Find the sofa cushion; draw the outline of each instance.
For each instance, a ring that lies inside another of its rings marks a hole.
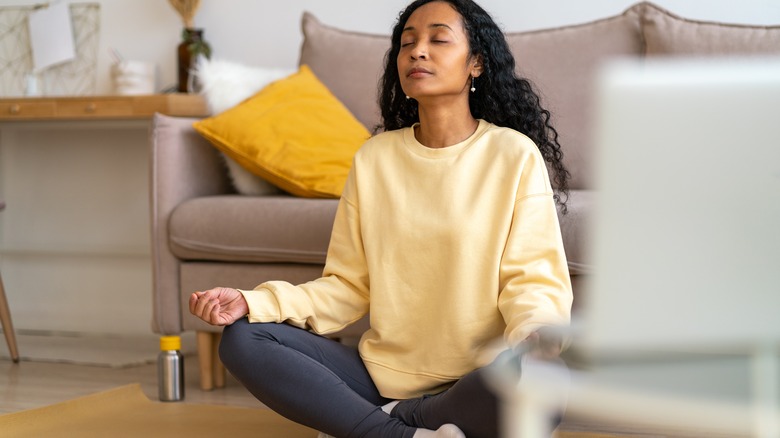
[[[171,250],[178,258],[186,260],[202,260],[240,262],[278,262],[324,264],[338,200],[309,199],[284,196],[252,197],[233,195],[196,198],[180,203],[172,213],[169,222],[169,242]]]
[[[169,229],[169,244],[174,255],[182,260],[324,264],[338,201],[332,200],[298,198],[287,196],[252,197],[232,195],[195,198],[181,203],[171,214]],[[588,218],[592,214],[595,198],[594,192],[585,190],[571,190],[568,203],[569,213],[558,216],[571,275],[587,274],[590,270],[587,250]],[[230,223],[225,225],[225,218],[230,218]]]
[[[207,290],[217,286],[226,286],[239,289],[250,290],[264,282],[274,280],[286,281],[295,284],[301,284],[313,280],[322,276],[323,266],[318,264],[282,263],[227,263],[215,261],[190,261],[181,263],[180,270],[181,284],[180,303],[181,309],[188,309],[188,302],[192,292]],[[213,332],[221,332],[223,327],[208,324],[188,311],[184,311],[182,315],[182,326],[184,330],[191,330]]]
[[[552,123],[558,132],[564,155],[564,161],[572,176],[570,187],[574,189],[592,188],[591,174],[593,149],[590,142],[592,120],[591,115],[593,85],[600,66],[607,60],[619,57],[636,57],[642,54],[642,42],[639,30],[639,17],[637,8],[630,8],[620,15],[583,24],[528,32],[507,33],[506,38],[515,59],[519,76],[529,79],[541,95],[542,105],[552,113]]]
[[[215,116],[196,122],[193,127],[215,146],[242,166],[289,193],[305,197],[339,197],[346,181],[354,154],[369,137],[369,133],[317,78],[305,64],[298,73],[272,83],[242,103]]]
[[[378,107],[378,85],[383,71],[385,54],[390,47],[390,35],[376,35],[346,31],[324,25],[308,12],[303,14],[302,29],[304,37],[300,57],[300,64],[309,66],[317,76],[369,131],[373,131],[380,121],[380,115]]]
[[[559,214],[559,221],[570,274],[573,276],[587,274],[592,271],[592,265],[590,259],[588,238],[591,228],[588,221],[595,212],[596,192],[592,190],[571,190],[567,204],[568,213],[564,215]]]
[[[590,174],[589,115],[591,84],[594,80],[597,69],[605,59],[622,56],[641,56],[642,44],[639,26],[638,8],[634,7],[618,16],[584,24],[531,32],[507,33],[506,37],[517,62],[519,74],[532,80],[541,92],[544,104],[553,114],[553,123],[559,133],[566,163],[572,175],[571,188],[586,188],[591,186],[586,175]],[[380,120],[377,98],[378,84],[382,74],[385,53],[390,47],[390,35],[376,35],[346,31],[324,25],[309,13],[305,13],[302,22],[304,37],[301,54],[300,63],[308,65],[322,81],[370,131],[377,126]]]
[[[780,26],[753,26],[691,20],[680,17],[650,3],[641,4],[644,9],[642,22],[644,35],[646,42],[646,55],[651,56],[689,56],[774,55],[780,54]]]
[[[219,114],[239,104],[246,99],[252,96],[270,83],[293,74],[294,70],[275,68],[254,67],[224,60],[210,59],[199,57],[195,72],[202,86],[201,93],[205,97],[211,115]],[[267,181],[245,169],[233,160],[223,154],[228,171],[234,186],[239,193],[247,195],[263,195],[280,193],[279,189]]]
[[[260,283],[273,280],[287,281],[293,284],[301,284],[322,277],[322,266],[318,265],[287,264],[281,263],[267,264],[245,263],[228,263],[195,261],[181,263],[181,284],[180,305],[182,309],[188,309],[188,301],[192,292],[206,290],[218,285],[228,285],[232,287],[247,290],[251,290]],[[332,338],[337,338],[344,342],[355,342],[369,327],[369,317],[365,316],[353,324],[336,333],[328,334]],[[182,329],[209,332],[220,333],[224,327],[208,324],[188,311],[184,311],[182,315]]]

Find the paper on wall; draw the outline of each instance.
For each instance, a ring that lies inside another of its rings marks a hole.
[[[28,20],[33,61],[33,68],[35,72],[39,72],[53,65],[72,60],[76,57],[71,20],[68,4],[64,1],[59,1],[49,6],[30,13]]]

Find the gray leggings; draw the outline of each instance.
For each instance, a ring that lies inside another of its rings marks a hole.
[[[349,347],[332,340],[286,324],[266,323],[249,323],[245,318],[224,329],[219,351],[221,360],[229,371],[262,403],[288,419],[336,437],[395,437],[412,438],[416,428],[437,429],[443,424],[454,423],[470,438],[498,437],[498,402],[494,394],[487,388],[480,369],[468,374],[449,389],[439,394],[401,401],[389,416],[380,407],[392,401],[380,395],[355,348]]]

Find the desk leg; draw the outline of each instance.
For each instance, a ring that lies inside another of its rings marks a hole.
[[[773,343],[765,343],[757,346],[752,358],[752,387],[754,418],[754,436],[761,438],[770,438],[780,436],[780,421],[778,421],[778,409],[780,405],[778,398],[778,374],[780,370],[780,364],[778,364],[778,351]]]
[[[20,359],[17,346],[16,339],[11,317],[10,311],[6,297],[2,281],[0,277],[0,319],[2,322],[2,326],[9,350],[11,358],[14,363],[18,363]]]
[[[549,438],[553,432],[550,428],[549,411],[539,400],[535,400],[532,395],[526,393],[525,396],[521,395],[509,400],[505,400],[502,404],[502,423],[501,437],[506,438]]]

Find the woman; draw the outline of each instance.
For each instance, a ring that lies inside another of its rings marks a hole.
[[[406,8],[394,29],[381,88],[380,104],[385,132],[371,138],[356,155],[337,211],[323,278],[298,286],[283,282],[267,282],[248,292],[222,287],[191,295],[190,311],[211,324],[226,325],[219,353],[227,368],[263,403],[290,419],[338,437],[486,437],[498,435],[497,399],[484,384],[483,370],[498,354],[485,354],[486,346],[503,335],[507,348],[538,339],[540,328],[568,324],[572,295],[556,212],[556,200],[565,210],[565,202],[553,194],[544,161],[549,163],[559,188],[565,193],[567,178],[556,133],[527,82],[514,77],[514,62],[500,30],[484,10],[470,0],[417,0]],[[317,335],[336,332],[371,311],[370,325],[357,350]]]

